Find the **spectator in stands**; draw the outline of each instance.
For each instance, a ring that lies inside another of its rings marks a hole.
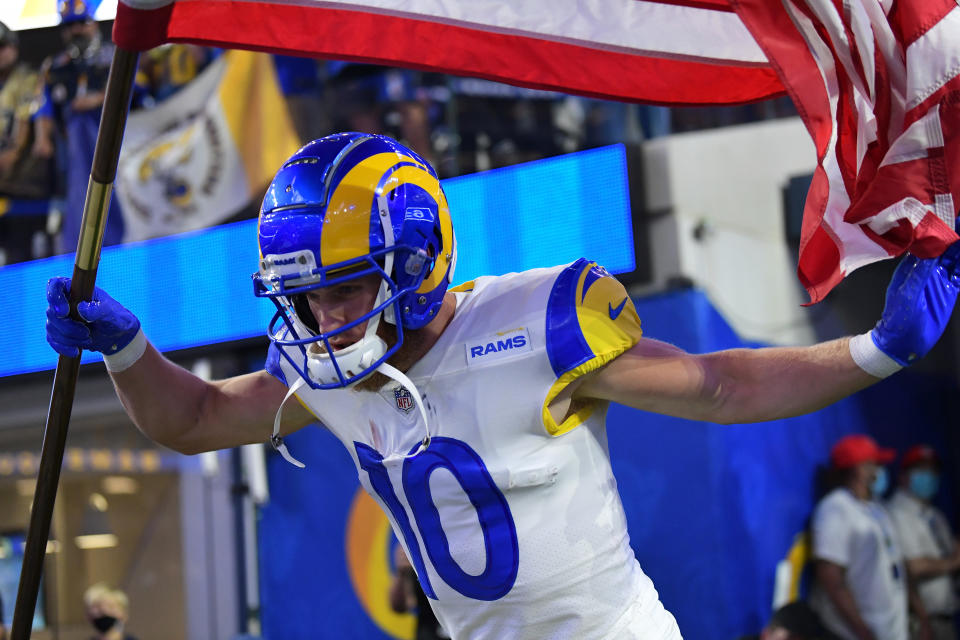
[[[208,48],[192,44],[174,43],[160,46],[150,50],[141,56],[140,70],[146,77],[140,80],[153,100],[157,102],[162,102],[195,79],[214,57],[214,52]]]
[[[440,640],[450,638],[437,619],[411,565],[410,561],[404,552],[402,546],[398,544],[394,555],[396,570],[389,591],[390,605],[395,612],[400,613],[415,611],[417,616],[416,632],[414,640]]]
[[[30,117],[37,86],[37,74],[25,64],[19,61],[19,41],[16,33],[0,21],[0,192],[11,186],[9,179],[15,166],[23,156],[30,139]]]
[[[45,61],[42,69],[43,93],[37,116],[37,134],[33,147],[34,154],[41,159],[54,157],[56,134],[64,138],[66,153],[57,154],[66,181],[64,210],[59,249],[63,252],[75,250],[79,236],[83,209],[102,108],[106,83],[114,48],[113,44],[102,40],[100,31],[86,3],[81,0],[61,0],[60,5],[61,31],[65,44],[64,50]],[[116,244],[122,241],[124,225],[117,198],[112,198],[104,235],[104,245]]]
[[[411,70],[385,67],[377,65],[332,61],[327,64],[328,89],[332,94],[334,129],[387,134],[417,150],[429,162],[435,162],[429,117],[428,101],[422,90],[424,74]]]
[[[125,632],[125,626],[128,618],[129,600],[124,592],[116,589],[112,589],[102,583],[97,583],[87,589],[84,595],[84,602],[85,612],[88,620],[96,632],[89,640],[137,640]]]
[[[49,160],[36,160],[29,152],[33,134],[32,113],[38,86],[38,74],[19,60],[19,44],[17,34],[0,21],[0,198],[4,198],[3,215],[0,219],[0,264],[20,261],[44,256],[45,250],[36,251],[35,234],[44,234],[46,223],[46,201],[34,207],[21,205],[20,200],[39,200],[48,198],[52,189],[52,174]],[[21,215],[29,212],[34,215]]]
[[[888,487],[885,465],[895,458],[894,450],[880,448],[870,436],[856,434],[843,437],[832,448],[830,456],[831,468],[835,475],[835,488],[816,505],[812,521],[814,581],[810,602],[828,629],[846,640],[908,640],[908,589],[903,558],[892,522],[879,500]]]
[[[274,55],[274,63],[278,80],[287,104],[289,112],[298,136],[303,143],[324,136],[330,132],[331,121],[329,114],[333,105],[326,101],[320,63],[316,59],[282,55]]]
[[[960,568],[960,549],[945,515],[931,503],[940,486],[940,461],[935,451],[929,446],[921,444],[909,449],[901,459],[897,490],[887,504],[892,519],[897,531],[911,581],[915,583],[921,606],[914,613],[913,627],[922,627],[924,613],[931,630],[933,640],[956,640],[957,636],[954,617],[958,610],[958,599],[954,589],[953,577]]]

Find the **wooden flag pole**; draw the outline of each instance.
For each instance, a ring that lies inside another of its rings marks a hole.
[[[86,195],[70,293],[71,316],[77,319],[76,304],[81,301],[89,301],[93,293],[107,215],[138,62],[138,54],[117,47],[114,54],[108,78],[90,178]],[[66,438],[81,358],[60,355],[53,383],[27,537],[11,631],[11,640],[27,640],[30,636],[65,446]]]

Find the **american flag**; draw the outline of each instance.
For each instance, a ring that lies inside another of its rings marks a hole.
[[[817,148],[818,166],[806,200],[799,258],[799,277],[815,303],[846,275],[860,266],[909,251],[922,258],[938,255],[958,237],[953,229],[960,199],[960,8],[956,0],[864,0],[857,2],[739,0],[736,9],[766,53],[798,109]]]
[[[865,264],[910,251],[921,257],[937,255],[958,238],[952,228],[960,196],[960,11],[957,0],[526,0],[519,2],[499,0],[119,0],[113,39],[126,49],[143,50],[170,40],[411,67],[591,96],[670,105],[744,103],[790,93],[816,145],[818,166],[807,198],[799,258],[798,276],[816,303],[848,273]]]

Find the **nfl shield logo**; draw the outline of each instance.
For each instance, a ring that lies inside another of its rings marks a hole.
[[[414,401],[412,396],[408,390],[401,386],[399,386],[394,389],[394,396],[397,409],[405,413],[409,413],[414,407]]]

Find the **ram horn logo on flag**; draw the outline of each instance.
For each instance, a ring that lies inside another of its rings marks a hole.
[[[278,85],[270,55],[245,51],[229,51],[216,60],[194,81],[155,108],[130,113],[116,179],[116,187],[124,215],[126,230],[125,241],[133,241],[211,226],[226,220],[249,203],[271,179],[275,171],[300,145]]]
[[[957,0],[641,0],[527,0],[523,2],[452,0],[119,0],[113,40],[126,49],[141,50],[172,40],[410,67],[497,80],[523,86],[621,100],[667,104],[726,104],[756,101],[789,92],[816,145],[818,167],[806,201],[798,272],[813,301],[818,301],[847,274],[862,265],[910,251],[921,257],[937,255],[958,238],[952,227],[960,197],[960,10]]]

